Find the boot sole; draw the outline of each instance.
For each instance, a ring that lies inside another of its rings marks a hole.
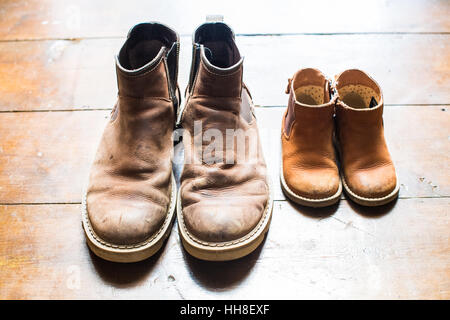
[[[269,184],[269,199],[264,210],[263,216],[258,224],[248,235],[236,240],[225,242],[209,242],[201,240],[190,234],[185,225],[182,212],[181,199],[180,193],[178,194],[177,213],[178,226],[181,240],[186,251],[191,255],[198,259],[210,261],[228,261],[237,259],[246,256],[252,252],[262,243],[270,225],[272,214],[273,204],[272,189]]]
[[[160,229],[148,239],[140,243],[131,245],[120,245],[109,243],[103,240],[97,235],[95,233],[90,223],[86,203],[86,192],[83,196],[82,207],[82,224],[86,238],[87,243],[92,252],[97,256],[108,261],[124,263],[130,263],[144,260],[150,257],[160,250],[170,233],[173,224],[175,213],[174,215],[176,204],[177,188],[175,179],[172,173],[171,182],[172,186],[170,203],[166,218]]]
[[[341,175],[341,179],[343,183],[344,189],[346,194],[351,200],[360,205],[372,207],[379,206],[386,204],[394,200],[398,197],[399,191],[399,186],[398,181],[397,179],[397,184],[394,190],[389,194],[383,197],[377,198],[369,198],[357,195],[356,193],[351,190],[347,184],[343,175]]]
[[[280,179],[281,185],[283,192],[289,199],[298,204],[305,206],[316,208],[325,207],[330,206],[336,203],[340,200],[342,193],[342,184],[339,180],[339,186],[337,192],[333,195],[327,198],[315,199],[308,198],[298,195],[291,190],[288,186],[286,182],[284,177],[282,160],[281,159],[280,174]]]

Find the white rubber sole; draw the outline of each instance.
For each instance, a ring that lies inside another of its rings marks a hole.
[[[92,252],[99,257],[108,261],[126,263],[136,262],[144,260],[155,254],[162,246],[169,235],[173,224],[175,213],[177,189],[175,178],[172,173],[171,182],[172,187],[170,203],[166,218],[160,229],[148,239],[140,243],[131,245],[118,245],[109,243],[103,240],[97,235],[95,233],[90,223],[87,210],[86,201],[86,194],[83,195],[82,206],[82,223],[86,238],[87,243]]]
[[[389,194],[383,197],[377,198],[369,198],[360,196],[351,190],[347,184],[343,175],[341,175],[341,179],[343,183],[345,192],[348,197],[353,201],[358,204],[364,206],[368,206],[372,207],[379,206],[386,204],[394,200],[398,197],[399,191],[399,186],[398,181],[397,179],[397,184],[394,190]]]
[[[214,261],[225,261],[234,260],[246,256],[252,252],[262,243],[269,228],[272,215],[273,203],[272,189],[269,183],[269,199],[264,210],[263,216],[258,224],[248,235],[236,240],[225,242],[209,242],[200,240],[191,234],[186,228],[183,217],[180,194],[178,195],[177,212],[177,218],[180,236],[184,247],[189,254],[201,260]]]

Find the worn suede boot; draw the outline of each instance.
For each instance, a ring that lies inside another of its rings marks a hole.
[[[282,189],[287,197],[298,204],[313,207],[322,207],[331,205],[337,202],[340,198],[342,191],[333,143],[334,123],[333,117],[336,98],[331,99],[329,80],[321,72],[315,69],[303,69],[298,71],[289,82],[287,90],[289,94],[288,106],[282,121],[282,159],[280,177]]]
[[[107,260],[118,262],[133,262],[145,259],[155,253],[161,246],[170,233],[176,201],[176,186],[172,171],[171,161],[173,145],[172,138],[178,102],[177,83],[179,40],[178,35],[166,26],[156,23],[143,23],[132,28],[116,59],[116,68],[118,87],[118,100],[105,129],[92,166],[87,190],[83,203],[83,213],[82,220],[89,247],[98,256]]]
[[[190,80],[186,93],[186,103],[179,116],[179,122],[184,129],[183,139],[185,154],[177,211],[180,234],[185,249],[192,255],[200,259],[221,261],[236,259],[252,252],[263,240],[271,219],[272,201],[270,188],[260,142],[256,120],[253,113],[253,104],[248,90],[242,81],[243,67],[243,60],[235,43],[233,31],[225,24],[220,22],[212,22],[201,25],[195,32],[193,42],[193,56]]]
[[[347,195],[358,204],[368,206],[376,206],[385,204],[395,199],[399,191],[399,187],[394,166],[385,141],[383,125],[383,97],[381,89],[375,81],[361,70],[347,70],[336,77],[335,85],[338,96],[336,107],[336,113],[337,129],[336,140],[340,153],[342,182]]]

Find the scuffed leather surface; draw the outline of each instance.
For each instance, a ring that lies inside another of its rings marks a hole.
[[[373,108],[358,109],[350,108],[339,99],[336,107],[337,135],[341,158],[341,169],[347,186],[358,196],[368,198],[381,198],[390,194],[396,188],[397,182],[395,169],[385,141],[383,122],[383,96],[379,85],[362,70],[352,69],[343,72],[336,77],[337,92],[339,96],[339,88],[349,84],[362,84],[371,88],[379,95],[378,105]]]
[[[289,136],[282,129],[282,150],[283,172],[284,178],[289,188],[296,194],[305,198],[312,199],[322,199],[333,196],[338,191],[339,185],[339,174],[332,140],[334,128],[333,114],[335,105],[330,103],[324,106],[304,106],[296,103],[294,99],[294,94],[291,90],[288,108],[296,113],[291,127]],[[287,115],[284,116],[282,128],[285,128],[284,122]]]
[[[289,82],[288,89],[289,97],[287,109],[282,121],[282,151],[283,175],[288,188],[299,196],[308,199],[324,199],[334,195],[338,192],[340,178],[335,156],[333,143],[334,123],[333,117],[334,113],[334,100],[330,101],[328,81],[319,70],[310,68],[297,71]],[[324,87],[323,93],[325,104],[321,105],[305,105],[295,100],[295,89],[299,87],[313,85]]]
[[[155,67],[138,75],[125,74],[117,68],[119,95],[117,105],[117,115],[106,125],[91,171],[87,193],[87,206],[90,222],[96,234],[102,239],[112,244],[123,245],[135,244],[146,240],[158,231],[166,217],[170,200],[171,186],[171,160],[172,144],[171,137],[175,116],[172,102],[169,98],[166,70],[163,59]]]
[[[242,83],[242,63],[234,70],[229,73],[223,72],[219,74],[206,68],[202,59],[192,95],[188,99],[182,118],[182,126],[190,135],[191,139],[183,137],[185,152],[185,163],[181,177],[181,185],[180,190],[183,219],[188,232],[200,240],[210,242],[222,242],[234,240],[243,237],[253,230],[261,219],[269,199],[269,190],[266,172],[266,167],[260,143],[256,120],[249,108],[253,108],[250,97]],[[201,156],[209,145],[209,141],[204,141],[201,148],[194,150],[194,121],[202,121],[202,136],[206,129],[215,129],[220,131],[224,138],[224,146],[216,155],[224,159],[234,159],[234,164],[228,164],[223,162],[208,164],[203,162]],[[238,159],[236,149],[225,143],[225,137],[226,129],[241,129],[250,134],[250,143],[246,144],[247,161]],[[188,163],[187,158],[189,154],[193,156],[192,163]],[[251,116],[251,122],[246,121]]]
[[[336,115],[338,130],[338,139],[341,152],[341,168],[346,182],[350,189],[358,196],[369,198],[381,198],[393,192],[397,183],[396,175],[394,166],[385,141],[382,116],[383,112],[383,105],[370,109],[351,109],[339,102],[336,107]]]

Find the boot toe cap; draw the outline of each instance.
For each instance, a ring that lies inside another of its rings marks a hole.
[[[216,199],[212,201],[204,200],[190,205],[183,209],[183,221],[188,232],[200,240],[214,243],[232,241],[244,237],[252,232],[261,220],[265,211],[268,199],[264,200],[265,197],[255,197],[251,200],[247,198],[244,203],[238,199]],[[223,203],[218,204],[218,200]]]
[[[97,201],[87,202],[88,214],[91,226],[98,237],[107,242],[116,245],[133,245],[144,241],[152,237],[159,229],[163,225],[166,215],[166,208],[158,204],[144,200],[117,198],[119,199],[95,199]]]
[[[381,166],[373,168],[359,171],[350,175],[345,175],[345,182],[348,189],[358,197],[370,199],[380,199],[389,196],[398,189],[397,186],[397,180],[395,170],[392,166]]]
[[[304,170],[296,172],[292,172],[289,174],[284,174],[285,181],[290,190],[297,195],[304,198],[318,200],[333,197],[339,190],[340,179],[336,169],[321,169],[319,170]]]

